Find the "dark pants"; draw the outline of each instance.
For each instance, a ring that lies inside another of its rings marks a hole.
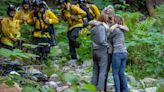
[[[47,57],[47,54],[50,53],[50,49],[51,44],[50,43],[50,39],[48,38],[42,38],[34,37],[34,44],[38,45],[37,47],[36,50],[36,54],[40,56],[40,58]],[[50,45],[50,46],[48,45],[39,45],[37,44],[40,43],[49,43]]]
[[[33,43],[37,45],[39,43],[49,43],[51,47],[52,44],[50,39],[48,38],[44,38],[34,37],[33,41],[35,42]]]
[[[113,53],[112,58],[112,71],[114,79],[115,87],[115,91],[118,92],[128,92],[127,79],[125,75],[125,69],[127,57],[127,53]]]
[[[81,29],[80,27],[76,28],[75,28],[67,32],[67,36],[69,41],[69,50],[71,55],[71,59],[77,59],[76,48],[80,47],[79,46],[79,44],[76,40],[78,36],[78,34]]]
[[[105,82],[105,92],[108,90],[106,90],[107,88],[107,84],[108,78],[108,74],[110,70],[110,68],[112,61],[112,54],[108,54],[108,62],[107,73],[108,71],[107,76],[105,80],[106,84]]]
[[[108,68],[108,59],[107,48],[101,48],[103,49],[93,50],[93,70],[92,81],[91,81],[93,85],[94,85],[100,90],[101,90],[105,91],[106,89],[105,90],[106,86],[105,88],[107,81],[106,83],[107,79],[108,71],[107,72]]]

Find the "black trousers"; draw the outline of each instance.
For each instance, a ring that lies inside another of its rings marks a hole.
[[[76,27],[78,28],[73,28],[75,29],[70,30],[67,32],[67,36],[69,41],[69,50],[71,55],[71,59],[77,59],[76,47],[77,48],[79,48],[80,45],[76,40],[78,36],[78,34],[81,29],[81,27]]]

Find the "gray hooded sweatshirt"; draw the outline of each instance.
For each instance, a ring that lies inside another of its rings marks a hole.
[[[105,26],[102,24],[94,26],[91,30],[92,38],[92,47],[94,50],[104,48],[108,48],[109,46],[107,42],[107,37],[109,32],[107,32],[107,30],[106,26]]]

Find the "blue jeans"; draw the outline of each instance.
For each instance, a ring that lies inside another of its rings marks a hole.
[[[112,71],[114,79],[115,87],[115,92],[128,92],[127,79],[125,75],[125,69],[127,57],[127,53],[113,53],[112,58]]]

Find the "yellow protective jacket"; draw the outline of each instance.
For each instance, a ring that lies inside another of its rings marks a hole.
[[[89,8],[92,12],[91,14],[94,16],[94,17],[97,20],[100,15],[100,12],[98,8],[95,4],[87,4],[88,7],[89,7]],[[92,14],[92,13],[94,13]],[[93,15],[94,14],[94,15]]]
[[[57,17],[52,11],[48,10],[46,10],[45,15],[46,19],[44,22],[43,18],[42,18],[40,13],[38,14],[39,16],[40,17],[36,19],[35,26],[35,30],[33,35],[34,37],[45,38],[50,38],[51,37],[49,33],[50,32],[46,32],[42,33],[41,31],[48,28],[49,25],[52,24],[58,23],[59,21]]]
[[[76,5],[72,5],[69,3],[67,3],[67,9],[63,9],[62,12],[62,18],[67,21],[68,25],[68,30],[72,30],[74,28],[79,27],[83,27],[83,24],[82,17],[86,16],[86,15],[85,11],[84,11],[77,6]],[[71,17],[72,15],[77,17],[78,18],[74,19]]]
[[[3,18],[3,20],[1,22],[2,28],[1,32],[2,36],[1,39],[1,43],[6,44],[4,45],[12,46],[13,47],[15,42],[13,41],[19,38],[21,34],[20,33],[19,31],[20,27],[20,21],[14,18],[8,17],[7,17]]]
[[[29,10],[30,11],[25,11],[22,9],[21,9],[17,11],[15,17],[17,19],[21,21],[22,22],[23,22],[23,18],[26,20],[24,21],[26,25],[27,22],[27,24],[32,23],[33,13],[33,11]]]
[[[98,8],[95,4],[90,4],[86,3],[86,5],[90,13],[90,15],[91,13],[94,18],[94,20],[97,20],[100,15],[100,12]],[[74,4],[79,7],[80,7],[79,4]]]

